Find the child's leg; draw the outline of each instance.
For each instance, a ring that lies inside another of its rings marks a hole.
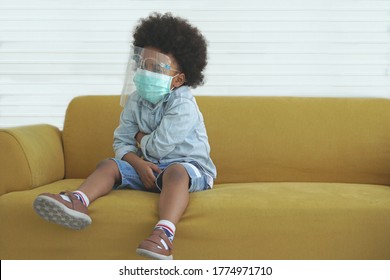
[[[113,160],[108,159],[101,162],[96,169],[82,184],[76,192],[64,192],[57,194],[44,193],[39,195],[33,203],[34,209],[37,213],[39,215],[46,220],[74,229],[81,229],[91,224],[92,220],[88,215],[88,211],[87,207],[89,203],[110,192],[115,183],[120,180],[120,173],[116,164]]]
[[[170,166],[165,170],[162,178],[163,182],[163,186],[160,197],[159,202],[159,215],[161,220],[167,220],[171,222],[176,225],[178,223],[182,216],[189,203],[189,184],[190,180],[188,174],[186,170],[181,164],[175,164]]]
[[[114,185],[120,181],[121,177],[117,164],[111,159],[107,159],[98,164],[96,170],[79,186],[78,190],[85,194],[88,198],[90,203],[98,198],[107,194],[111,191]]]
[[[162,178],[162,189],[159,202],[159,214],[160,220],[157,224],[151,236],[140,244],[137,250],[138,254],[149,257],[159,259],[171,259],[173,258],[171,253],[173,249],[172,243],[174,236],[175,226],[181,218],[189,203],[189,188],[190,178],[185,168],[179,164],[172,164],[164,172]]]

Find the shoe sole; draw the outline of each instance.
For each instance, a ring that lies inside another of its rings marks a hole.
[[[173,256],[172,255],[168,256],[163,255],[155,253],[154,252],[139,248],[136,251],[137,254],[141,256],[150,258],[158,260],[173,260]]]
[[[44,219],[50,222],[56,223],[56,224],[70,228],[74,230],[80,230],[86,227],[92,223],[91,218],[87,215],[77,211],[70,209],[60,202],[50,197],[46,196],[38,196],[33,203],[33,207],[36,213]]]

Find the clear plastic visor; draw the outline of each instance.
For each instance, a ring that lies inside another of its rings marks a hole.
[[[138,68],[165,75],[170,75],[170,73],[179,72],[180,71],[171,67],[172,62],[170,58],[166,55],[155,50],[151,48],[144,48],[133,46],[130,52],[127,68],[125,75],[125,79],[122,91],[120,104],[124,107],[128,96],[134,92],[136,88],[133,82],[133,78],[135,73]]]

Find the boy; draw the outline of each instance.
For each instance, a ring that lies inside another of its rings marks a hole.
[[[76,191],[57,194],[43,193],[34,200],[34,210],[46,220],[74,229],[82,229],[93,222],[88,215],[88,205],[98,198],[107,194],[113,189],[126,188],[160,193],[159,204],[159,219],[150,237],[141,242],[136,251],[140,255],[156,259],[172,259],[173,242],[176,226],[183,214],[189,202],[189,192],[201,191],[211,188],[216,177],[216,169],[210,157],[210,148],[202,115],[188,88],[203,84],[203,71],[207,63],[207,54],[206,41],[200,32],[185,20],[171,15],[155,13],[140,21],[134,32],[133,52],[129,60],[127,76],[124,88],[126,94],[134,85],[136,90],[127,99],[120,119],[120,123],[114,133],[114,142],[115,158],[103,160]]]

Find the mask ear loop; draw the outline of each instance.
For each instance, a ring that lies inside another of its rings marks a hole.
[[[181,74],[182,73],[179,73],[174,76],[173,75],[171,80],[172,82],[174,78]],[[175,88],[174,85],[170,90],[171,93]]]
[[[172,67],[168,64],[165,64],[161,62],[159,63],[160,67],[161,67],[168,71],[168,72],[171,71],[175,71],[179,73],[173,76],[172,77],[171,81],[176,77],[182,73],[181,71],[171,68]],[[170,90],[171,93],[175,88],[174,85]]]

